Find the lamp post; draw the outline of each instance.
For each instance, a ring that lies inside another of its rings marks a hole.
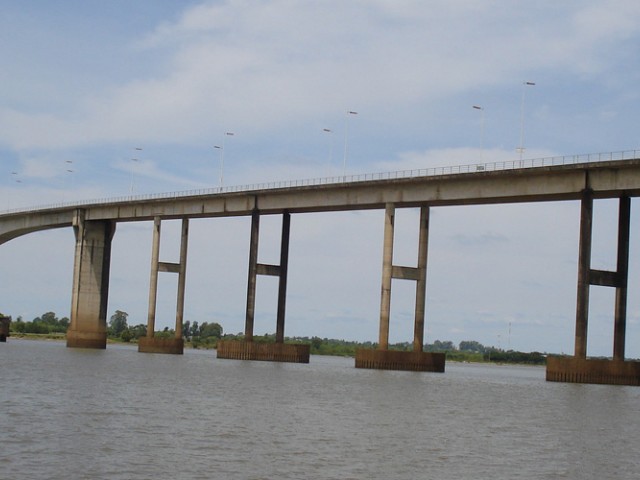
[[[66,160],[65,162],[67,165],[66,171],[69,175],[70,174],[69,178],[70,184],[71,184],[69,189],[68,187],[69,194],[72,195],[73,185],[73,176],[71,176],[74,172],[73,168],[71,168],[73,164],[73,160]],[[64,201],[64,197],[63,195],[63,199]]]
[[[130,190],[130,194],[132,195],[134,191],[134,171],[135,169],[133,165],[133,161],[137,163],[140,160],[137,158],[131,158],[132,165],[131,166],[131,171]],[[142,148],[138,147],[134,147],[134,153],[137,152],[142,151]]]
[[[483,106],[473,105],[473,109],[479,110],[481,113],[481,154],[480,152],[481,158],[481,163],[483,163],[484,140],[485,128],[485,115]]]
[[[344,147],[343,170],[343,181],[346,181],[346,168],[348,149],[348,133],[349,119],[351,115],[357,115],[359,112],[351,111],[347,111],[345,119],[345,132]]]
[[[219,146],[215,144],[214,148],[219,150],[220,154],[220,172],[219,177],[220,189],[222,189],[224,182],[224,156],[225,140],[227,136],[234,136],[234,132],[225,132],[222,139],[222,144]]]
[[[7,209],[11,209],[11,189],[7,189]],[[18,172],[12,170],[11,174],[15,180],[16,183],[22,183],[22,180],[18,177]]]
[[[522,90],[520,124],[520,140],[519,147],[515,150],[519,153],[520,167],[522,167],[522,163],[523,155],[525,149],[524,144],[524,118],[525,96],[526,88],[529,86],[536,86],[535,82],[526,81],[522,83]]]
[[[332,159],[333,151],[333,132],[330,128],[325,128],[324,127],[323,132],[330,134],[330,141],[329,154],[327,168],[327,177],[331,176]]]

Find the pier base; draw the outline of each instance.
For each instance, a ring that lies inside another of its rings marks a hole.
[[[107,335],[106,331],[86,332],[74,330],[68,330],[66,335],[67,347],[72,348],[106,349],[107,339]]]
[[[602,359],[587,359],[572,357],[549,356],[547,359],[546,380],[555,382],[600,384],[623,385],[640,386],[640,362]]]
[[[445,353],[412,352],[387,350],[360,349],[356,351],[355,364],[356,368],[391,370],[419,371],[428,372],[437,372],[441,373],[445,371]]]
[[[138,340],[138,352],[147,353],[181,354],[183,354],[184,346],[184,339],[172,338],[141,337],[140,337]]]
[[[217,345],[217,358],[241,360],[251,360],[281,362],[298,363],[309,363],[310,353],[310,345],[298,344],[268,343],[260,343],[241,341],[228,341],[220,340]]]

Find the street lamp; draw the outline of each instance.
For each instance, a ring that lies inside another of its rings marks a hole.
[[[331,129],[325,128],[324,127],[323,132],[330,134],[330,142],[329,155],[327,169],[327,177],[331,176],[332,159],[333,149],[333,132]]]
[[[520,167],[522,167],[522,162],[524,150],[524,117],[525,97],[526,87],[531,86],[536,86],[535,82],[527,81],[522,83],[521,115],[520,122],[520,141],[519,146],[516,150],[519,154],[520,163]]]
[[[485,115],[483,106],[473,105],[472,109],[479,110],[481,113],[481,161],[483,161],[484,140],[485,128]]]
[[[11,209],[11,190],[7,188],[7,209]],[[22,180],[18,177],[18,172],[12,170],[11,175],[15,177],[14,178],[16,183],[22,183]]]
[[[220,188],[222,189],[224,182],[224,172],[223,174],[224,166],[224,152],[225,142],[226,136],[234,136],[234,132],[225,132],[224,136],[223,134],[222,144],[221,146],[215,145],[214,148],[219,150],[220,154],[220,173],[219,178]]]
[[[75,171],[71,168],[74,161],[70,160],[66,160],[65,162],[67,165],[66,172],[70,174],[71,174]],[[70,195],[72,195],[73,187],[73,176],[69,176],[70,185],[71,183],[70,188],[68,188]],[[63,201],[64,199],[64,193],[63,195]]]
[[[133,165],[133,162],[139,162],[139,158],[131,158],[132,165],[131,166],[131,177],[130,190],[130,194],[133,194],[134,190],[134,171],[135,169]],[[135,147],[134,149],[134,153],[137,152],[142,151],[143,149],[139,147]]]
[[[345,119],[345,132],[344,147],[343,170],[343,181],[346,181],[346,168],[348,148],[348,131],[349,119],[351,115],[357,115],[359,112],[351,111],[347,111]]]

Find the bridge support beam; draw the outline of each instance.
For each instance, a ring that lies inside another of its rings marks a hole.
[[[138,351],[145,353],[183,354],[184,340],[182,335],[183,325],[184,299],[186,280],[186,271],[189,221],[186,217],[182,219],[180,255],[179,263],[159,262],[161,227],[161,217],[156,217],[154,221],[151,267],[147,333],[146,337],[139,337]],[[155,325],[157,294],[158,272],[178,273],[178,285],[175,328],[174,338],[155,338]]]
[[[429,218],[429,206],[422,206],[420,214],[418,257],[417,267],[393,266],[393,252],[395,221],[395,206],[391,203],[386,205],[385,216],[380,316],[379,333],[379,345],[377,350],[360,349],[356,352],[355,367],[360,368],[444,372],[445,362],[445,355],[441,353],[431,353],[423,352],[426,288]],[[392,278],[416,281],[416,291],[413,352],[390,351],[388,342],[390,315]]]
[[[76,240],[70,325],[67,332],[67,347],[102,349],[106,348],[107,332],[106,323],[112,238],[115,231],[115,223],[111,221],[85,221],[83,210],[77,210],[72,221]]]
[[[591,270],[591,255],[593,204],[593,192],[586,188],[581,201],[580,242],[579,254],[575,341],[574,357],[550,357],[547,362],[547,380],[552,381],[580,383],[594,383],[640,385],[640,362],[625,361],[626,319],[630,225],[630,199],[627,195],[620,196],[619,205],[617,251],[617,264],[616,271]],[[614,320],[613,360],[587,358],[587,342],[589,299],[590,285],[612,287],[616,289]]]
[[[243,342],[233,341],[218,341],[217,358],[245,360],[257,360],[302,363],[309,363],[310,345],[290,345],[284,343],[285,318],[290,229],[290,213],[284,212],[282,216],[282,227],[280,257],[280,265],[271,265],[258,263],[259,230],[260,214],[258,210],[254,210],[252,214],[246,313],[245,326],[245,338]],[[257,344],[253,343],[257,275],[278,276],[279,282],[276,333],[276,344]]]

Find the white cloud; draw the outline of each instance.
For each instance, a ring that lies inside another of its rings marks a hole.
[[[164,74],[146,79],[133,79],[82,99],[68,99],[77,107],[70,113],[58,115],[54,112],[25,113],[2,109],[0,121],[9,127],[0,132],[3,142],[16,148],[69,146],[129,139],[191,141],[210,134],[224,123],[242,126],[245,131],[263,132],[278,129],[360,104],[373,111],[395,108],[413,110],[416,103],[432,101],[481,86],[488,87],[522,81],[522,71],[588,72],[596,75],[606,72],[611,45],[629,38],[640,17],[635,2],[618,2],[605,6],[550,6],[543,8],[500,2],[480,6],[473,1],[454,6],[449,2],[431,2],[428,9],[423,2],[338,2],[304,3],[276,0],[269,2],[233,2],[198,5],[188,9],[176,23],[164,23],[148,36],[140,55],[150,52],[166,61]]]

